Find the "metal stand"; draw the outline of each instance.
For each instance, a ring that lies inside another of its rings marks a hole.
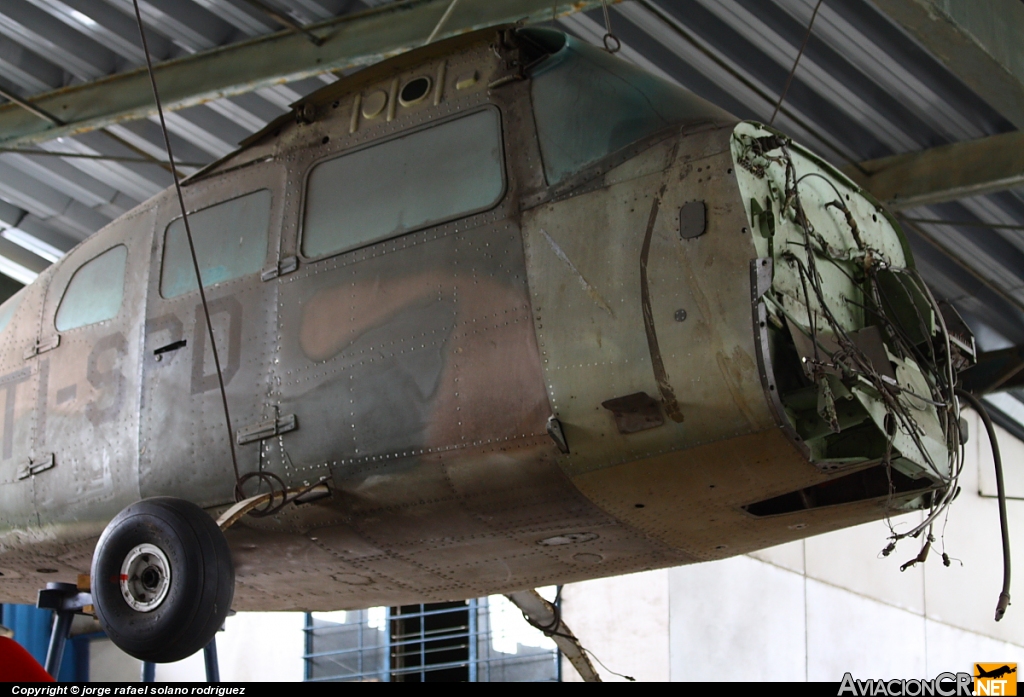
[[[44,590],[38,592],[37,607],[41,609],[49,609],[54,611],[53,624],[45,662],[45,669],[54,679],[58,677],[66,643],[70,633],[72,621],[75,614],[83,614],[87,606],[91,611],[92,599],[88,589],[82,590],[75,584],[55,582],[49,582]]]
[[[219,664],[216,643],[216,639],[214,636],[210,641],[203,649],[207,683],[220,683]]]
[[[220,683],[219,666],[215,637],[203,650],[206,675],[206,679],[208,683]],[[141,681],[147,683],[155,682],[155,672],[156,664],[151,662],[143,662],[141,672]]]
[[[55,680],[59,674],[65,646],[70,633],[72,622],[75,614],[92,614],[92,599],[88,584],[88,577],[80,577],[79,585],[67,583],[51,582],[38,593],[37,608],[54,610],[53,624],[45,662],[45,669]],[[220,683],[219,665],[215,636],[203,649],[207,683]],[[155,663],[143,661],[140,676],[142,682],[155,682]]]

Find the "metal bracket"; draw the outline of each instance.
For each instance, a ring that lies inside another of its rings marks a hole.
[[[585,682],[601,682],[601,678],[593,666],[585,650],[573,633],[561,618],[560,610],[534,590],[527,590],[509,594],[505,596],[521,610],[529,623],[554,641]]]
[[[657,400],[643,392],[640,392],[608,400],[602,403],[602,406],[612,412],[618,431],[623,434],[629,434],[662,426],[665,422]]]
[[[756,302],[771,288],[773,279],[773,259],[768,257],[751,260],[752,301]]]
[[[247,498],[235,504],[222,513],[217,519],[217,525],[223,532],[248,513],[269,503],[273,507],[275,497],[284,497],[278,508],[290,502],[300,505],[313,502],[332,495],[329,485],[322,478],[319,482],[299,488],[289,489],[283,492],[270,491]]]
[[[28,464],[20,466],[17,475],[17,480],[23,480],[47,470],[52,469],[55,465],[55,456],[52,452],[36,461],[29,459]]]
[[[773,260],[769,258],[757,258],[750,261],[750,277],[752,312],[752,325],[757,365],[767,403],[776,423],[804,458],[811,462],[811,452],[790,422],[778,393],[771,356],[771,343],[768,332],[768,318],[764,295],[772,288]]]
[[[29,359],[58,347],[60,343],[60,335],[56,334],[45,339],[37,339],[34,344],[27,349],[24,355],[24,359]]]
[[[293,414],[289,414],[267,420],[238,430],[236,435],[237,443],[243,445],[286,433],[297,429],[297,417]]]
[[[298,267],[298,261],[296,256],[289,256],[280,259],[276,267],[265,269],[261,275],[261,280],[268,281],[278,277],[295,271]]]
[[[560,452],[564,454],[569,454],[570,450],[567,443],[560,421],[554,416],[550,416],[547,422],[546,429],[548,433],[554,441]]]

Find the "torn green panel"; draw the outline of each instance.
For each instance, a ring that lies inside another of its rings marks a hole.
[[[757,253],[773,260],[772,288],[757,301],[765,303],[767,317],[786,326],[773,334],[772,369],[786,417],[816,464],[832,470],[885,461],[909,477],[928,476],[941,482],[950,478],[950,447],[936,396],[938,378],[918,360],[939,361],[934,347],[938,329],[929,298],[912,275],[908,247],[893,219],[837,170],[770,129],[749,122],[737,125],[731,148],[743,200],[749,201],[749,220]]]

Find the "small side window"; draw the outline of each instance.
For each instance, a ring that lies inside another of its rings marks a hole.
[[[263,265],[267,251],[271,202],[271,191],[262,189],[252,193],[214,205],[189,215],[189,221],[204,287],[210,286],[259,271]],[[194,268],[183,221],[179,218],[167,226],[160,285],[161,295],[165,298],[172,298],[197,290]]]
[[[64,331],[96,323],[114,318],[120,310],[123,301],[127,248],[123,245],[118,245],[82,265],[74,274],[65,291],[56,314],[55,324],[58,331]]]
[[[319,164],[312,171],[308,180],[301,252],[307,257],[316,257],[350,250],[422,227],[489,209],[499,201],[504,191],[504,173],[500,121],[496,110],[488,109],[396,138]]]

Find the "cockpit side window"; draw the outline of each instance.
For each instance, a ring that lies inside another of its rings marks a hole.
[[[562,47],[533,70],[531,89],[534,113],[546,178],[552,186],[606,156],[673,124],[735,121],[726,112],[685,90],[572,37],[566,37]],[[531,29],[524,31],[531,32],[551,31]]]
[[[420,228],[489,209],[500,200],[504,192],[504,172],[500,118],[497,110],[489,108],[316,164],[308,177],[301,252],[307,257],[317,257],[347,251]]]
[[[55,324],[57,331],[65,331],[111,319],[117,316],[123,302],[127,249],[124,245],[117,245],[82,265],[73,275],[64,293],[56,314]]]
[[[226,201],[190,214],[188,219],[194,242],[204,288],[259,271],[264,263],[267,250],[272,193],[265,188],[252,193]],[[172,298],[197,290],[194,267],[183,220],[179,218],[167,226],[159,291],[164,298]]]

